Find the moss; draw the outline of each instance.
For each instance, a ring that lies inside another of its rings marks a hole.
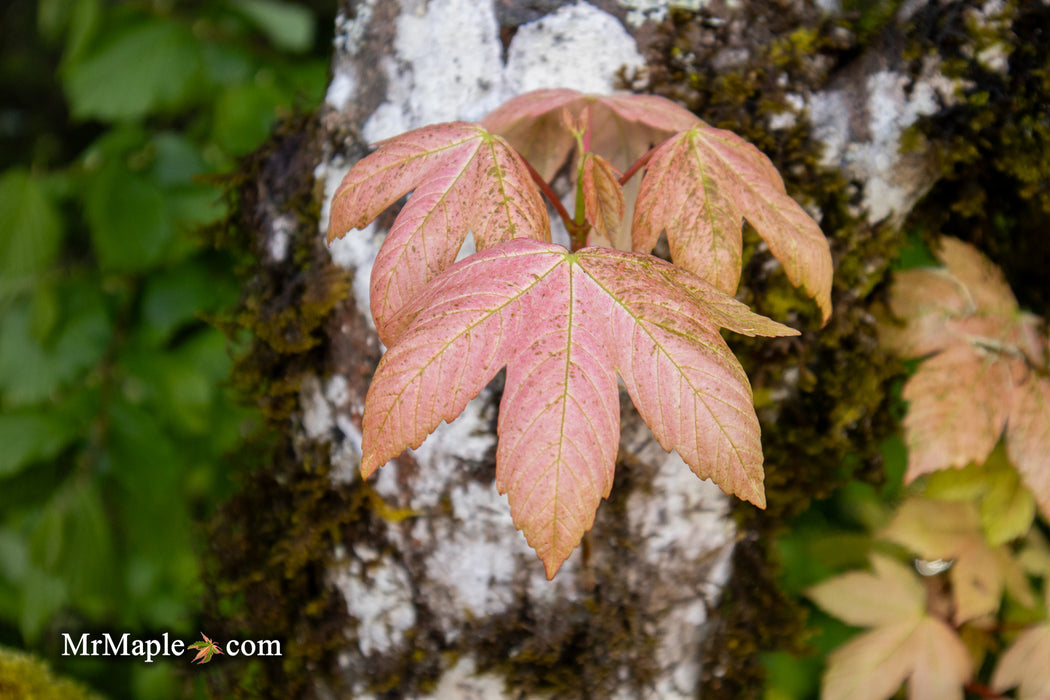
[[[216,243],[236,251],[243,259],[244,292],[240,305],[220,321],[233,340],[251,338],[237,358],[230,381],[246,401],[260,408],[264,424],[238,458],[240,489],[210,525],[206,581],[211,589],[207,627],[216,638],[268,638],[281,640],[284,654],[280,662],[224,659],[208,679],[216,697],[299,697],[311,688],[311,675],[333,666],[335,653],[346,642],[342,631],[349,625],[344,602],[324,580],[324,571],[335,547],[370,509],[365,491],[332,489],[327,448],[319,444],[295,444],[286,425],[297,404],[302,380],[321,363],[326,324],[335,305],[346,297],[349,281],[345,272],[332,265],[315,232],[319,206],[313,192],[312,170],[319,156],[312,148],[316,124],[308,118],[288,124],[266,149],[247,161],[231,184],[234,216],[216,236]],[[254,232],[271,230],[274,218],[283,213],[299,223],[291,236],[291,255],[283,262],[267,262],[265,243]]]
[[[932,5],[918,17],[910,51],[916,68],[924,56],[936,52],[947,57],[946,73],[964,82],[959,103],[914,124],[907,143],[932,148],[938,156],[943,178],[911,214],[910,225],[934,236],[945,233],[974,243],[1004,269],[1022,305],[1043,316],[1050,314],[1050,287],[1045,282],[1050,266],[1050,248],[1046,244],[1046,231],[1050,229],[1050,76],[1050,7],[1040,3],[1007,2],[1002,22],[977,21],[975,11],[982,3],[957,1],[946,6]],[[981,58],[998,51],[1009,53],[1005,73]]]
[[[23,652],[0,647],[0,697],[17,699],[22,698],[36,700],[95,700],[100,697],[84,687],[69,680],[54,676],[46,662]]]

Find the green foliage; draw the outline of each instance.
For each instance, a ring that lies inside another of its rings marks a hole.
[[[315,13],[301,4],[268,0],[210,0],[192,3],[105,3],[100,0],[19,0],[10,5],[1,34],[0,85],[26,107],[11,111],[0,134],[0,387],[0,622],[0,641],[47,653],[60,648],[58,632],[82,629],[165,630],[191,636],[203,605],[197,553],[202,549],[200,519],[230,492],[226,462],[255,421],[224,386],[230,367],[228,340],[206,320],[237,299],[232,257],[211,249],[197,230],[221,224],[227,213],[217,175],[264,141],[278,117],[319,101],[325,78],[325,44],[314,42]],[[113,696],[180,697],[181,683],[170,667],[131,667],[123,674],[87,659],[55,658],[66,671],[80,675]],[[7,697],[5,681],[14,656],[0,652],[0,695]]]

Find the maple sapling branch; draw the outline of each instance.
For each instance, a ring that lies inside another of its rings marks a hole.
[[[528,170],[530,175],[545,197],[550,201],[569,232],[573,251],[578,250],[586,240],[586,236],[590,226],[584,221],[582,225],[577,223],[565,208],[560,199],[550,186],[535,169],[532,165],[522,158],[523,162]],[[583,210],[578,200],[577,205],[577,213]],[[579,200],[579,193],[577,199]]]
[[[623,186],[642,168],[649,162],[653,155],[662,144],[658,144],[653,147],[637,160],[623,173],[619,179],[619,184]]]

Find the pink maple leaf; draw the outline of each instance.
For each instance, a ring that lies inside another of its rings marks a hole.
[[[666,233],[673,261],[709,281],[727,294],[734,294],[740,277],[742,248],[741,229],[743,218],[748,220],[782,264],[789,280],[816,301],[826,322],[831,312],[832,261],[828,242],[815,221],[786,193],[781,177],[765,154],[733,133],[700,123],[668,139],[655,152],[647,165],[634,211],[633,250],[650,253],[662,232]]]
[[[366,477],[408,447],[418,447],[441,421],[452,421],[504,366],[507,372],[498,425],[497,488],[508,495],[513,518],[552,576],[591,526],[600,500],[610,492],[619,437],[617,373],[642,416],[664,449],[675,449],[700,478],[710,478],[725,490],[764,508],[762,452],[750,385],[740,365],[718,332],[720,327],[748,335],[794,335],[798,332],[758,315],[690,273],[651,256],[593,247],[571,253],[562,247],[522,238],[493,246],[450,267],[389,322],[389,332],[398,339],[381,360],[367,394],[364,416],[362,474]]]
[[[468,232],[472,232],[477,250],[520,236],[549,241],[549,221],[546,208],[521,157],[501,139],[475,124],[456,122],[424,127],[381,142],[377,151],[360,161],[348,172],[334,196],[327,240],[343,237],[349,229],[363,227],[410,191],[414,192],[395,220],[376,259],[371,278],[371,306],[378,333],[387,345],[394,341],[388,332],[388,319],[423,289],[427,282],[453,262]]]

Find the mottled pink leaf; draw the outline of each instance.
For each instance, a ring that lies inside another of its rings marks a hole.
[[[741,272],[742,241],[741,226],[743,217],[739,201],[728,192],[723,193],[726,174],[720,167],[719,161],[712,161],[697,149],[690,138],[675,138],[660,147],[649,162],[636,205],[633,226],[633,249],[640,252],[650,252],[666,230],[672,259],[675,263],[696,273],[727,294],[735,293]]]
[[[953,275],[943,269],[913,269],[895,273],[890,290],[890,310],[894,317],[893,321],[884,325],[880,332],[880,339],[891,350],[906,357],[921,357],[941,350],[957,339],[946,327],[947,320],[963,317],[974,312],[976,308],[965,286]]]
[[[1017,308],[1017,302],[1001,270],[976,249],[970,245],[952,237],[942,237],[935,254],[945,264],[952,275],[958,279],[968,292],[973,302],[973,307],[984,313],[1004,315],[1012,314]]]
[[[1050,519],[1050,379],[1044,376],[1029,376],[1025,382],[1014,390],[1013,401],[1008,421],[1006,445],[1009,457],[1020,473],[1024,483],[1033,493],[1044,516]]]
[[[736,135],[701,123],[674,136],[656,150],[646,169],[635,209],[633,231],[634,251],[650,252],[662,231],[667,234],[674,262],[709,280],[725,292],[732,295],[739,281],[741,252],[741,219],[746,217],[784,267],[789,280],[816,300],[825,321],[831,314],[832,262],[828,243],[816,222],[787,194],[779,174],[766,156]]]
[[[448,268],[390,323],[397,340],[380,362],[367,395],[364,419],[362,474],[366,476],[408,447],[417,447],[441,421],[452,421],[504,365],[507,373],[498,426],[497,488],[508,495],[513,518],[552,576],[592,524],[595,510],[611,486],[619,435],[619,408],[616,376],[619,372],[639,411],[664,449],[675,449],[699,476],[712,479],[728,492],[764,507],[759,430],[747,377],[719,334],[720,325],[752,335],[789,335],[797,332],[759,316],[693,276],[653,257],[593,247],[571,254],[562,247],[519,238],[493,247]]]
[[[620,249],[629,248],[624,241],[619,241],[621,225],[625,206],[623,191],[618,182],[620,173],[604,159],[593,154],[587,154],[584,159],[580,182],[582,189],[586,221],[592,226],[592,232],[587,244]]]
[[[904,422],[905,436],[909,451],[909,463],[906,479],[910,481],[920,475],[948,467],[962,468],[971,462],[981,463],[988,457],[998,440],[1007,421],[1012,380],[1009,364],[997,356],[967,344],[957,343],[927,360],[905,385],[902,396],[910,402]]]
[[[906,357],[934,353],[905,385],[904,398],[912,402],[904,424],[909,453],[908,480],[932,471],[984,461],[1005,430],[1007,452],[1027,488],[1032,491],[1044,515],[1050,517],[1050,380],[1046,379],[1049,343],[1039,318],[1021,311],[1000,270],[971,245],[946,237],[937,246],[937,256],[949,267],[940,269],[919,269],[898,273],[890,292],[890,309],[905,325],[887,324],[882,337]]]
[[[484,118],[480,123],[487,129],[502,136],[533,166],[543,179],[549,182],[563,165],[577,143],[563,116],[563,110],[580,101],[581,94],[576,91],[565,89],[548,89],[529,92],[509,100]],[[579,109],[568,111],[572,117],[578,116]]]
[[[459,122],[424,127],[382,142],[376,152],[358,162],[345,177],[333,200],[328,239],[340,238],[351,228],[362,228],[408,192],[414,193],[399,213],[375,262],[371,283],[371,308],[379,335],[389,345],[395,338],[388,333],[388,321],[434,277],[454,260],[468,232],[472,232],[477,250],[520,236],[549,241],[549,223],[546,208],[523,162],[502,138],[493,135],[476,125]]]

